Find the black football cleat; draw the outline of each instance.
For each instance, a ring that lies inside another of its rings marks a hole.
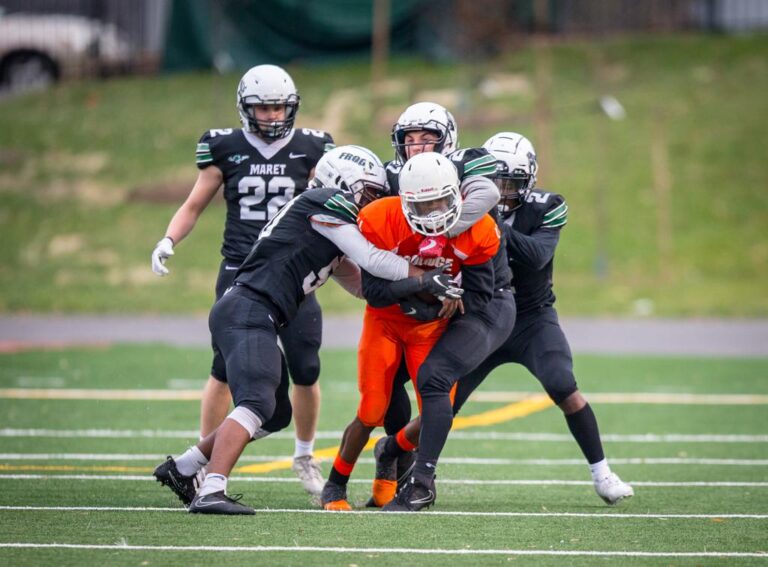
[[[166,461],[159,465],[154,471],[153,475],[162,486],[167,486],[175,493],[185,506],[189,506],[195,497],[196,491],[195,480],[195,476],[185,476],[180,474],[178,470],[174,459],[169,455]]]
[[[398,492],[394,500],[382,507],[382,511],[393,512],[415,512],[429,507],[436,501],[436,488],[433,478],[427,486],[414,477],[412,475]]]
[[[255,515],[255,510],[238,502],[242,498],[241,494],[230,496],[226,495],[223,490],[201,496],[196,496],[188,508],[188,513],[228,515]]]

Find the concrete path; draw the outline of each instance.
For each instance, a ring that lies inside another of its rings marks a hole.
[[[710,356],[768,356],[768,320],[735,319],[731,320],[709,319],[670,320],[664,319],[618,319],[562,318],[562,324],[574,352],[601,354],[644,354]],[[4,350],[39,345],[124,342],[129,343],[160,343],[178,345],[205,346],[210,344],[206,317],[174,316],[143,316],[93,315],[63,316],[15,315],[0,317],[0,347]],[[361,315],[325,316],[323,345],[327,348],[355,348],[361,329]]]

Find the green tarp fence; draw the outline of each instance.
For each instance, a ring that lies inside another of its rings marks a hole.
[[[172,0],[162,68],[166,71],[184,71],[215,67],[222,70],[243,69],[262,63],[285,63],[303,60],[321,60],[370,54],[374,0]],[[390,47],[393,52],[415,50],[419,42],[419,11],[424,5],[423,0],[390,0]]]

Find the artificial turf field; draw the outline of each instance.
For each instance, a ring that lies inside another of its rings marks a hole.
[[[151,470],[168,454],[178,454],[194,441],[199,412],[198,394],[209,366],[208,350],[149,346],[120,346],[97,348],[0,354],[0,479],[0,563],[7,565],[42,564],[178,565],[205,564],[387,565],[420,564],[623,564],[663,565],[768,564],[768,359],[700,359],[580,356],[575,359],[578,382],[595,409],[612,469],[634,486],[636,497],[610,508],[594,494],[586,467],[559,411],[541,400],[537,382],[519,367],[507,366],[494,373],[481,388],[482,398],[468,404],[450,437],[439,466],[437,503],[430,511],[416,514],[386,514],[364,509],[374,468],[369,450],[358,463],[349,489],[356,513],[321,513],[287,469],[293,446],[291,430],[249,445],[230,483],[230,493],[244,493],[243,501],[257,509],[255,517],[188,516],[171,492],[151,480]],[[355,360],[353,351],[324,351],[322,375],[323,405],[316,450],[331,456],[346,423],[354,416],[356,403]],[[531,393],[522,403],[519,392]]]

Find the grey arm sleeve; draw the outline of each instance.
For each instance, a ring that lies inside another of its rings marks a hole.
[[[362,235],[355,224],[342,224],[330,226],[312,221],[312,227],[320,234],[332,242],[351,260],[363,270],[377,277],[394,281],[407,278],[409,267],[407,260],[391,252],[379,249],[374,246]]]
[[[463,198],[462,211],[459,220],[453,228],[449,231],[448,236],[452,238],[462,233],[468,229],[487,213],[498,203],[500,196],[497,186],[489,178],[481,176],[471,176],[463,179],[460,187]]]

